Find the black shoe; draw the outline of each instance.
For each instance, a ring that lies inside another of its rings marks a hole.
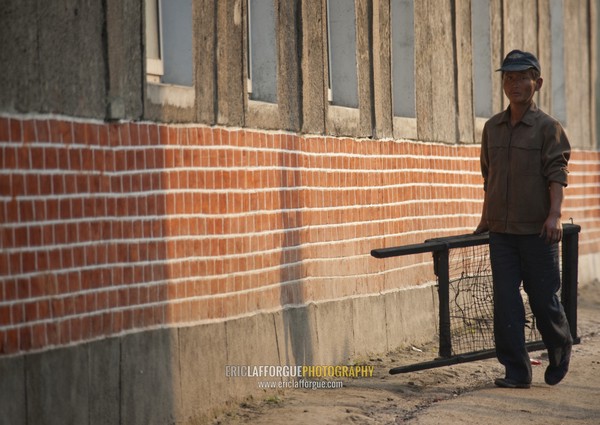
[[[572,345],[570,344],[564,348],[564,352],[561,360],[558,366],[549,365],[546,369],[544,377],[545,381],[548,385],[555,385],[562,381],[562,380],[566,375],[568,371],[570,361]]]
[[[530,383],[523,382],[519,382],[509,378],[497,378],[494,382],[496,386],[504,388],[515,388],[526,389],[530,388]]]

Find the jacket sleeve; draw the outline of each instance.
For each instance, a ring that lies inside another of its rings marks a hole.
[[[480,164],[482,176],[484,181],[484,185],[483,187],[484,191],[487,191],[488,174],[489,166],[489,161],[487,145],[488,145],[487,140],[487,130],[488,124],[486,123],[483,130],[482,135],[481,147],[480,158]]]
[[[559,122],[555,121],[550,125],[546,126],[544,137],[544,143],[542,153],[542,160],[543,174],[546,178],[548,182],[557,182],[564,186],[568,185],[568,163],[571,152],[571,147],[565,132]]]

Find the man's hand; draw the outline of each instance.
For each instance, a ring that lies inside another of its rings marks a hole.
[[[560,221],[560,215],[553,214],[551,213],[548,217],[544,223],[540,236],[544,238],[547,244],[557,243],[561,241],[563,232],[562,225]]]
[[[546,243],[550,244],[560,242],[562,239],[562,225],[560,221],[561,215],[561,208],[563,200],[563,186],[559,183],[555,182],[551,182],[549,187],[550,195],[550,212],[543,225],[540,236],[545,238]]]
[[[482,219],[478,225],[474,232],[474,234],[480,234],[489,231],[489,227],[487,221],[488,220]]]
[[[489,227],[487,217],[487,196],[484,197],[484,198],[481,217],[478,225],[474,232],[474,234],[481,234],[486,232],[489,231]]]

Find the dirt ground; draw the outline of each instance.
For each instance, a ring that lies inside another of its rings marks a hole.
[[[548,361],[544,351],[531,352],[532,359],[542,364],[533,366],[534,377],[531,389],[504,389],[495,387],[492,380],[503,375],[503,369],[495,359],[491,359],[396,375],[389,375],[390,368],[434,359],[436,354],[433,347],[409,347],[393,352],[370,357],[365,363],[375,366],[373,378],[345,379],[343,389],[290,389],[262,400],[250,399],[215,419],[212,425],[241,424],[388,424],[489,424],[501,420],[504,425],[529,423],[536,424],[599,424],[600,419],[600,281],[579,288],[578,331],[582,343],[574,347],[569,375],[559,385],[552,387],[545,384],[543,376]]]

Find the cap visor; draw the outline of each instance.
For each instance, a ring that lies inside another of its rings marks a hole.
[[[496,72],[501,71],[509,71],[507,72],[514,71],[523,71],[529,69],[536,69],[533,66],[524,64],[509,64],[511,65],[506,65],[496,70]]]

